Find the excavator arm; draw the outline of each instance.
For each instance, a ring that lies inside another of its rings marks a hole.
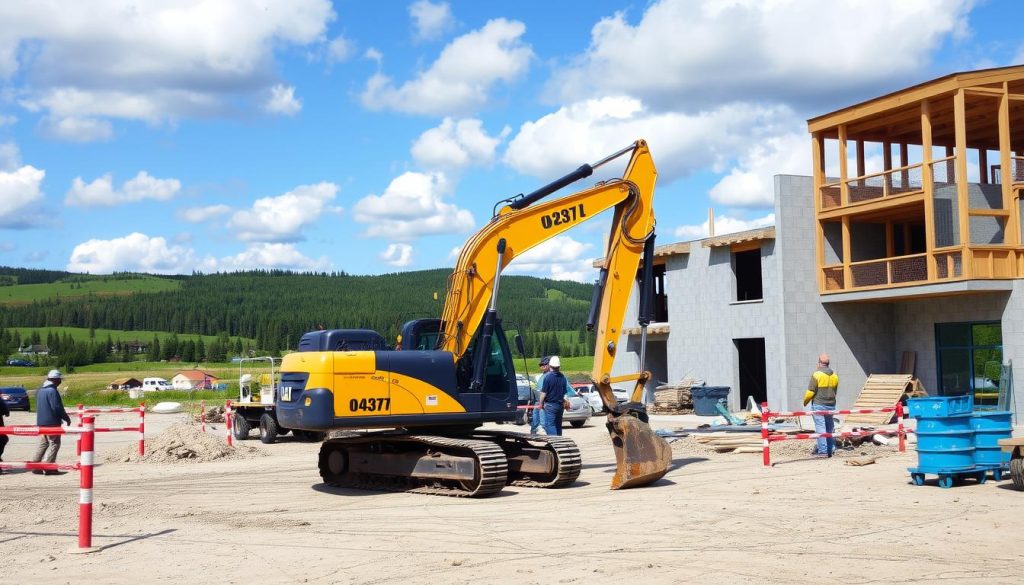
[[[595,292],[588,326],[597,330],[593,379],[608,413],[607,426],[616,450],[617,470],[612,482],[613,489],[644,485],[663,477],[671,462],[671,450],[667,443],[651,431],[643,405],[639,401],[642,388],[651,375],[647,372],[611,377],[624,317],[641,260],[645,259],[645,275],[641,288],[641,324],[644,332],[650,319],[646,316],[652,290],[650,272],[654,240],[653,196],[657,173],[646,142],[639,140],[628,147],[592,165],[586,165],[530,194],[506,200],[492,220],[465,244],[449,280],[437,348],[451,352],[456,360],[463,356],[478,330],[485,348],[492,333],[501,273],[515,258],[543,242],[568,231],[607,210],[613,210],[605,260]],[[590,176],[594,169],[628,153],[630,157],[622,176],[547,202],[540,200],[577,180]],[[631,401],[620,408],[615,399],[610,383],[627,380],[636,382]],[[479,384],[486,356],[481,351],[474,369],[474,384]]]

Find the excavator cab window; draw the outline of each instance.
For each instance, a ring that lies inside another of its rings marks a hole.
[[[481,392],[496,394],[508,394],[510,387],[514,386],[514,369],[511,355],[505,335],[499,324],[496,324],[492,338],[484,379],[484,386]],[[476,348],[480,333],[478,332],[471,342],[468,349],[460,360],[457,374],[459,387],[463,389],[468,388],[472,379],[473,363],[472,356],[476,355]]]

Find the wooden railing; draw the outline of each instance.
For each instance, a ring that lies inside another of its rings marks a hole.
[[[928,283],[928,253],[917,254],[849,263],[849,280],[847,284],[846,267],[842,264],[833,264],[822,267],[825,293],[854,290]],[[935,281],[949,281],[963,278],[963,249],[959,247],[951,249],[942,249],[932,253],[936,268]]]
[[[920,191],[923,187],[922,174],[922,163],[917,163],[885,171],[853,178],[846,181],[847,205]],[[821,186],[819,195],[821,199],[821,210],[842,206],[842,181],[835,181]]]

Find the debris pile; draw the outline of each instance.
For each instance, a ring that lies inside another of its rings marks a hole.
[[[188,424],[176,424],[169,427],[160,435],[146,440],[144,457],[138,454],[137,444],[132,444],[112,451],[103,458],[107,462],[141,462],[158,463],[203,462],[227,459],[252,458],[266,455],[266,451],[245,445],[227,446],[223,438],[213,435],[205,434],[196,427]]]
[[[225,422],[225,406],[214,406],[206,410],[205,413],[199,413],[195,415],[194,420],[197,422],[203,422],[204,420],[208,423],[221,423]]]

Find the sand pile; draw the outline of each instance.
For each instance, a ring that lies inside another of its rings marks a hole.
[[[227,446],[224,437],[202,433],[198,427],[185,424],[174,424],[156,437],[146,439],[145,445],[146,455],[139,457],[136,443],[112,451],[103,458],[107,462],[130,462],[173,463],[203,462],[215,460],[249,458],[265,456],[266,452],[258,448],[237,444],[232,447]]]

